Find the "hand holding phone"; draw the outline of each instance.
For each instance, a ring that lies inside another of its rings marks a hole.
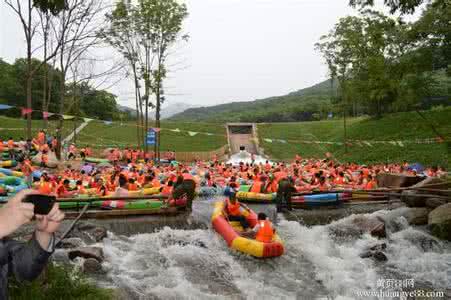
[[[56,201],[56,197],[54,196],[45,195],[39,194],[29,194],[31,195],[27,195],[24,199],[23,202],[28,203],[32,203],[34,206],[34,214],[42,215],[46,215],[50,212],[54,205]]]

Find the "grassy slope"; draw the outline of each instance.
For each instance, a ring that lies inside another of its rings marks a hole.
[[[310,87],[293,92],[283,96],[271,97],[263,99],[258,99],[254,101],[240,102],[235,102],[219,105],[207,107],[202,107],[189,109],[170,118],[172,120],[191,121],[223,122],[221,123],[232,122],[250,122],[275,121],[283,119],[289,121],[298,119],[292,119],[289,115],[303,107],[309,107],[323,103],[329,103],[330,99],[330,80],[327,80]]]
[[[11,118],[3,116],[0,116],[0,137],[4,140],[8,139],[9,137],[13,137],[16,141],[22,137],[26,137],[26,130],[25,128],[26,124],[26,120],[24,119]],[[38,131],[43,128],[43,120],[32,120],[32,130],[34,137]],[[63,129],[63,137],[67,135],[71,130],[73,128],[72,121],[66,121],[66,128]],[[57,126],[57,121],[50,121],[48,129],[51,134],[55,134],[56,124]],[[8,130],[8,128],[17,129],[21,130]]]
[[[340,160],[361,162],[360,163],[395,161],[416,161],[430,165],[434,164],[447,165],[449,152],[446,144],[411,144],[404,147],[378,144],[373,147],[366,146],[362,147],[355,145],[349,148],[349,154],[344,154],[344,147],[337,145],[293,143],[285,144],[276,142],[270,143],[262,141],[266,153],[278,159],[292,159],[296,153],[309,157],[324,157],[325,152],[330,151]],[[415,112],[403,113],[388,115],[378,120],[366,118],[357,118],[348,120],[348,139],[373,140],[406,140],[430,138],[435,136],[429,125],[422,121]],[[263,124],[258,126],[260,139],[266,138],[292,140],[343,141],[343,120],[338,120],[312,122]],[[451,136],[451,108],[447,108],[440,111],[430,111],[424,112],[425,117],[434,124],[440,133],[446,137],[448,141]]]
[[[225,129],[224,125],[199,123],[169,122],[162,121],[162,126],[161,137],[161,148],[164,152],[166,150],[185,151],[208,151],[218,149],[227,143]],[[135,123],[125,123],[121,126],[120,124],[116,123],[109,125],[99,122],[91,122],[80,134],[77,141],[77,145],[89,145],[94,148],[102,148],[106,146],[112,146],[117,145],[123,147],[136,145],[137,135]],[[215,134],[211,136],[200,133],[192,137],[186,132],[173,132],[166,129],[174,129],[177,128],[181,130],[197,132],[210,133]]]

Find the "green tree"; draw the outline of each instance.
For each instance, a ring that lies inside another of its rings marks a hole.
[[[180,35],[183,20],[187,17],[187,10],[185,5],[179,3],[175,0],[138,0],[136,4],[128,0],[121,0],[116,3],[115,8],[111,14],[107,15],[108,27],[102,31],[105,40],[122,54],[129,64],[135,86],[135,96],[138,116],[140,116],[145,133],[148,129],[148,121],[149,107],[156,107],[156,122],[155,126],[159,127],[160,111],[160,106],[164,98],[162,90],[162,83],[168,72],[166,63],[170,48],[181,38],[187,38]],[[143,140],[143,133],[138,130],[138,140]],[[155,104],[151,100],[151,95],[155,95]]]

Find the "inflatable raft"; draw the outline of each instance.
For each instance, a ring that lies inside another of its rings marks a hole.
[[[107,159],[98,158],[90,157],[86,157],[85,160],[86,162],[95,163],[109,163],[109,160]]]
[[[348,198],[352,195],[349,193],[320,193],[322,194],[300,195],[292,195],[291,201],[293,206],[307,206],[312,207],[317,206],[338,205],[342,203],[344,198]]]
[[[6,160],[4,161],[0,161],[0,167],[3,168],[7,168],[16,167],[17,165],[17,161],[13,160]]]
[[[341,204],[344,200],[342,199],[348,199],[352,197],[352,192],[345,192],[343,193],[323,193],[304,195],[293,195],[291,199],[293,206],[310,207],[332,205],[337,205]],[[267,194],[247,192],[238,192],[236,195],[237,199],[242,202],[263,203],[276,203],[276,193],[271,194]]]
[[[28,188],[28,186],[23,178],[21,178],[13,176],[3,176],[5,177],[0,177],[0,186],[2,186],[2,189],[6,190],[8,194],[14,194],[20,191]]]
[[[89,204],[89,208],[114,209],[126,209],[131,210],[142,209],[140,210],[147,209],[161,209],[163,206],[163,201],[147,200],[128,201],[116,200],[101,200],[99,201],[94,201],[90,202],[86,201],[78,201],[60,202],[59,205],[61,209],[76,209],[81,208],[87,204]]]
[[[240,222],[229,222],[223,212],[225,203],[221,201],[215,203],[215,207],[211,218],[213,227],[225,240],[230,248],[255,257],[264,258],[276,257],[281,256],[284,252],[284,246],[282,241],[278,235],[274,234],[273,240],[271,242],[267,243],[260,242],[253,239],[240,236],[238,232],[243,230],[239,223]],[[257,224],[257,215],[251,210],[243,212],[250,226],[253,227]]]

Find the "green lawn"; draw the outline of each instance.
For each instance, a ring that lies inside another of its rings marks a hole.
[[[227,144],[225,126],[219,124],[175,122],[162,122],[161,129],[161,151],[169,150],[180,151],[208,151],[217,149]],[[94,148],[103,148],[113,146],[125,147],[128,146],[135,146],[137,143],[137,132],[134,121],[130,123],[124,122],[122,125],[118,122],[108,125],[102,122],[94,121],[84,128],[77,138],[77,145],[89,145]],[[199,132],[196,136],[189,136],[187,131]],[[173,132],[169,129],[176,129],[177,127],[181,132]],[[213,135],[204,134],[209,133]]]
[[[21,138],[26,138],[26,119],[10,118],[11,117],[0,116],[0,138],[4,140],[9,139],[7,138],[12,137],[16,140],[19,140]],[[32,120],[32,132],[34,137],[38,131],[43,128],[44,124],[43,120]],[[65,126],[63,129],[63,137],[69,134],[70,131],[73,130],[73,121],[65,121]],[[53,135],[55,131],[58,121],[49,121],[48,132]]]
[[[399,162],[405,160],[412,162],[419,162],[429,165],[438,164],[444,166],[448,165],[449,144],[451,136],[451,108],[422,112],[426,117],[446,139],[449,143],[435,144],[409,144],[405,143],[403,147],[386,144],[373,144],[373,148],[366,145],[361,147],[354,143],[349,148],[348,154],[345,154],[344,146],[325,144],[310,144],[295,142],[300,140],[309,141],[313,140],[339,142],[343,142],[343,120],[337,120],[310,122],[260,124],[258,127],[260,140],[267,154],[277,159],[292,159],[296,153],[306,157],[324,157],[324,153],[328,151],[340,160],[367,163],[394,161]],[[348,140],[356,140],[380,141],[425,139],[436,137],[429,125],[420,118],[416,112],[408,112],[388,115],[378,120],[369,118],[354,118],[348,120],[347,129]],[[264,138],[289,140],[287,144],[276,142],[269,143],[263,140]]]

